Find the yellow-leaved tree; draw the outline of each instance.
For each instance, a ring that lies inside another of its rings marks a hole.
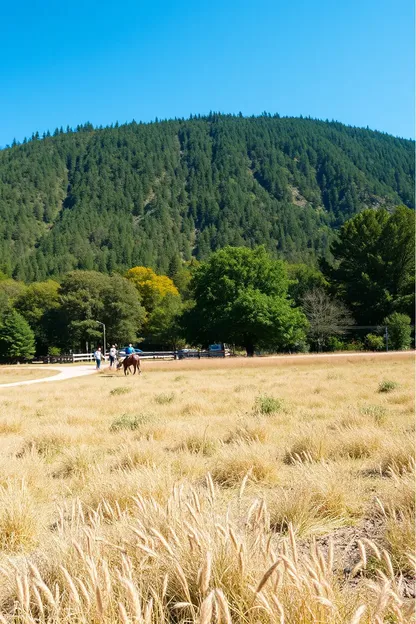
[[[146,318],[143,329],[148,344],[168,344],[173,348],[177,348],[180,340],[180,332],[178,321],[182,311],[182,302],[180,294],[172,279],[164,275],[158,275],[151,268],[138,266],[128,270],[125,276],[136,288],[140,296],[141,302],[146,311]]]
[[[127,271],[125,276],[136,288],[140,296],[142,304],[148,314],[152,313],[156,307],[160,306],[165,298],[175,296],[179,298],[179,291],[171,279],[164,275],[158,275],[150,267],[137,266]]]

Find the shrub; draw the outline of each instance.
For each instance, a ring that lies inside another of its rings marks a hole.
[[[126,387],[122,386],[120,387],[114,388],[114,389],[110,391],[110,395],[114,395],[116,396],[126,394],[132,391],[130,387]]]
[[[270,415],[275,413],[281,410],[283,406],[283,401],[267,395],[261,395],[256,398],[255,403],[255,411],[263,415]]]
[[[49,346],[48,349],[48,355],[51,356],[57,356],[61,355],[61,350],[59,347],[53,346]]]
[[[395,350],[405,350],[410,348],[411,344],[411,319],[407,315],[395,312],[384,319],[383,324],[387,326],[388,332],[388,341],[391,348]]]
[[[389,380],[385,380],[381,382],[380,383],[378,389],[379,393],[388,393],[394,390],[399,387],[399,383]]]
[[[364,347],[363,343],[359,340],[352,340],[351,342],[347,342],[344,346],[345,350],[350,351],[362,351]]]
[[[112,423],[110,427],[110,431],[117,432],[123,430],[137,430],[140,426],[149,422],[149,418],[145,415],[136,415],[124,414],[119,417],[115,419]]]
[[[345,345],[343,341],[338,338],[334,336],[331,336],[328,340],[328,350],[331,351],[340,351],[345,349]]]
[[[381,336],[374,334],[369,333],[365,338],[365,342],[366,346],[369,350],[376,351],[382,351],[385,347],[385,340],[383,336]]]

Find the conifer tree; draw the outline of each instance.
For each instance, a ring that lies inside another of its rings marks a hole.
[[[32,360],[35,353],[35,338],[34,334],[26,320],[13,308],[9,308],[3,315],[0,325],[0,360],[7,361]]]

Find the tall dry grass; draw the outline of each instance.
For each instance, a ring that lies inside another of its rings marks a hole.
[[[379,623],[413,621],[414,536],[413,381],[411,360],[370,360],[283,366],[259,361],[241,366],[212,363],[145,365],[141,379],[104,374],[65,382],[4,390],[0,399],[1,414],[7,425],[0,429],[0,622],[24,624],[114,623],[223,622],[245,624]],[[379,383],[386,378],[400,383],[400,390],[379,394]]]

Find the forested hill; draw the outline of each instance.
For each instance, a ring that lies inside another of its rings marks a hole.
[[[344,126],[339,123],[264,115],[251,117],[215,115],[143,124],[137,123],[100,129],[87,124],[74,130],[56,130],[53,136],[34,136],[28,141],[0,151],[0,269],[10,276],[27,281],[40,280],[48,276],[59,276],[75,268],[112,272],[138,265],[150,266],[165,273],[181,259],[206,258],[212,250],[228,245],[256,245],[263,242],[268,249],[292,261],[313,261],[318,255],[327,253],[336,228],[363,207],[393,206],[403,203],[412,207],[414,195],[414,142],[376,132]]]

